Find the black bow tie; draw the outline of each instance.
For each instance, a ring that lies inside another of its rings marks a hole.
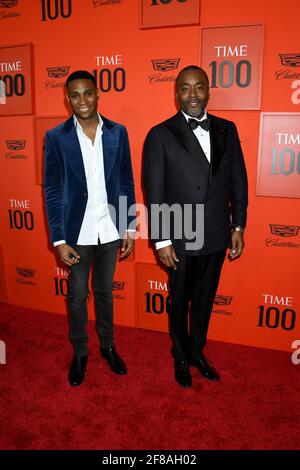
[[[188,122],[192,130],[195,130],[198,126],[202,127],[205,131],[209,131],[210,127],[210,119],[205,119],[201,121],[195,120],[197,119],[190,118],[189,117]]]

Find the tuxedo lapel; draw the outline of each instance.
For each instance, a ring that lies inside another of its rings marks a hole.
[[[169,128],[179,142],[197,162],[201,167],[204,172],[209,172],[209,163],[196,137],[193,132],[180,110],[173,118],[171,118],[167,124]]]
[[[210,118],[211,122],[210,132],[211,152],[211,177],[214,176],[219,166],[225,151],[226,145],[226,139],[227,137],[226,128],[222,121],[218,120],[213,115],[208,114],[208,118]]]
[[[84,167],[82,155],[80,146],[77,134],[74,123],[73,116],[67,120],[63,128],[63,137],[61,141],[61,147],[62,149],[68,164],[72,169],[74,173],[78,176],[86,187],[86,180]]]

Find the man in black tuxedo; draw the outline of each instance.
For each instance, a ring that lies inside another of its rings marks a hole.
[[[147,136],[144,147],[144,158],[143,177],[149,213],[152,240],[155,244],[159,260],[169,270],[170,302],[169,329],[173,344],[172,351],[175,369],[175,380],[186,389],[192,385],[192,381],[189,366],[195,366],[205,378],[216,381],[220,379],[219,375],[203,354],[212,309],[227,248],[230,247],[229,259],[234,260],[241,256],[244,246],[243,233],[246,225],[247,197],[247,175],[242,151],[236,127],[233,122],[208,114],[206,108],[209,98],[209,80],[205,71],[197,66],[188,66],[181,70],[176,80],[176,97],[180,110],[176,115],[152,128]],[[175,204],[184,212],[189,205],[190,210],[182,222],[162,211],[159,218],[151,214],[151,208],[163,204],[170,206]],[[199,207],[203,209],[201,227],[204,237],[204,243],[192,243],[186,232],[195,233],[195,240],[200,237],[199,222]],[[192,225],[193,229],[186,230],[186,224]]]

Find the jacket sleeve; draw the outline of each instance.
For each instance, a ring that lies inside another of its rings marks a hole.
[[[230,189],[230,197],[231,219],[233,225],[245,227],[247,218],[248,194],[248,185],[246,168],[242,150],[237,129],[234,123],[232,123],[233,139],[233,162]]]
[[[158,212],[158,207],[166,203],[165,196],[165,169],[164,148],[158,128],[151,129],[146,138],[143,151],[143,183],[145,191],[148,212],[148,216],[150,232],[150,238],[154,243],[170,239],[169,229],[170,225],[162,210]]]
[[[45,153],[44,164],[44,189],[46,209],[48,224],[49,224],[51,241],[54,242],[60,240],[65,240],[66,238],[64,226],[64,215],[63,192],[63,180],[62,169],[59,163],[58,155],[52,137],[49,133],[46,133]]]

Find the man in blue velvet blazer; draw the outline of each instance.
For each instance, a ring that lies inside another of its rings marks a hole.
[[[45,162],[45,200],[51,240],[56,248],[59,257],[70,269],[68,301],[70,320],[70,335],[74,350],[74,356],[69,372],[69,383],[73,386],[79,386],[84,379],[88,355],[87,316],[86,300],[89,292],[88,288],[89,278],[92,266],[96,306],[96,327],[101,343],[101,354],[107,361],[112,371],[118,374],[123,374],[127,372],[124,362],[115,350],[113,335],[113,299],[112,295],[113,281],[118,251],[121,246],[121,258],[128,256],[134,247],[135,214],[132,208],[128,216],[128,209],[135,204],[134,186],[128,138],[125,127],[105,118],[97,112],[99,94],[94,77],[88,71],[76,71],[69,76],[66,83],[66,97],[74,114],[70,119],[46,133]]]

